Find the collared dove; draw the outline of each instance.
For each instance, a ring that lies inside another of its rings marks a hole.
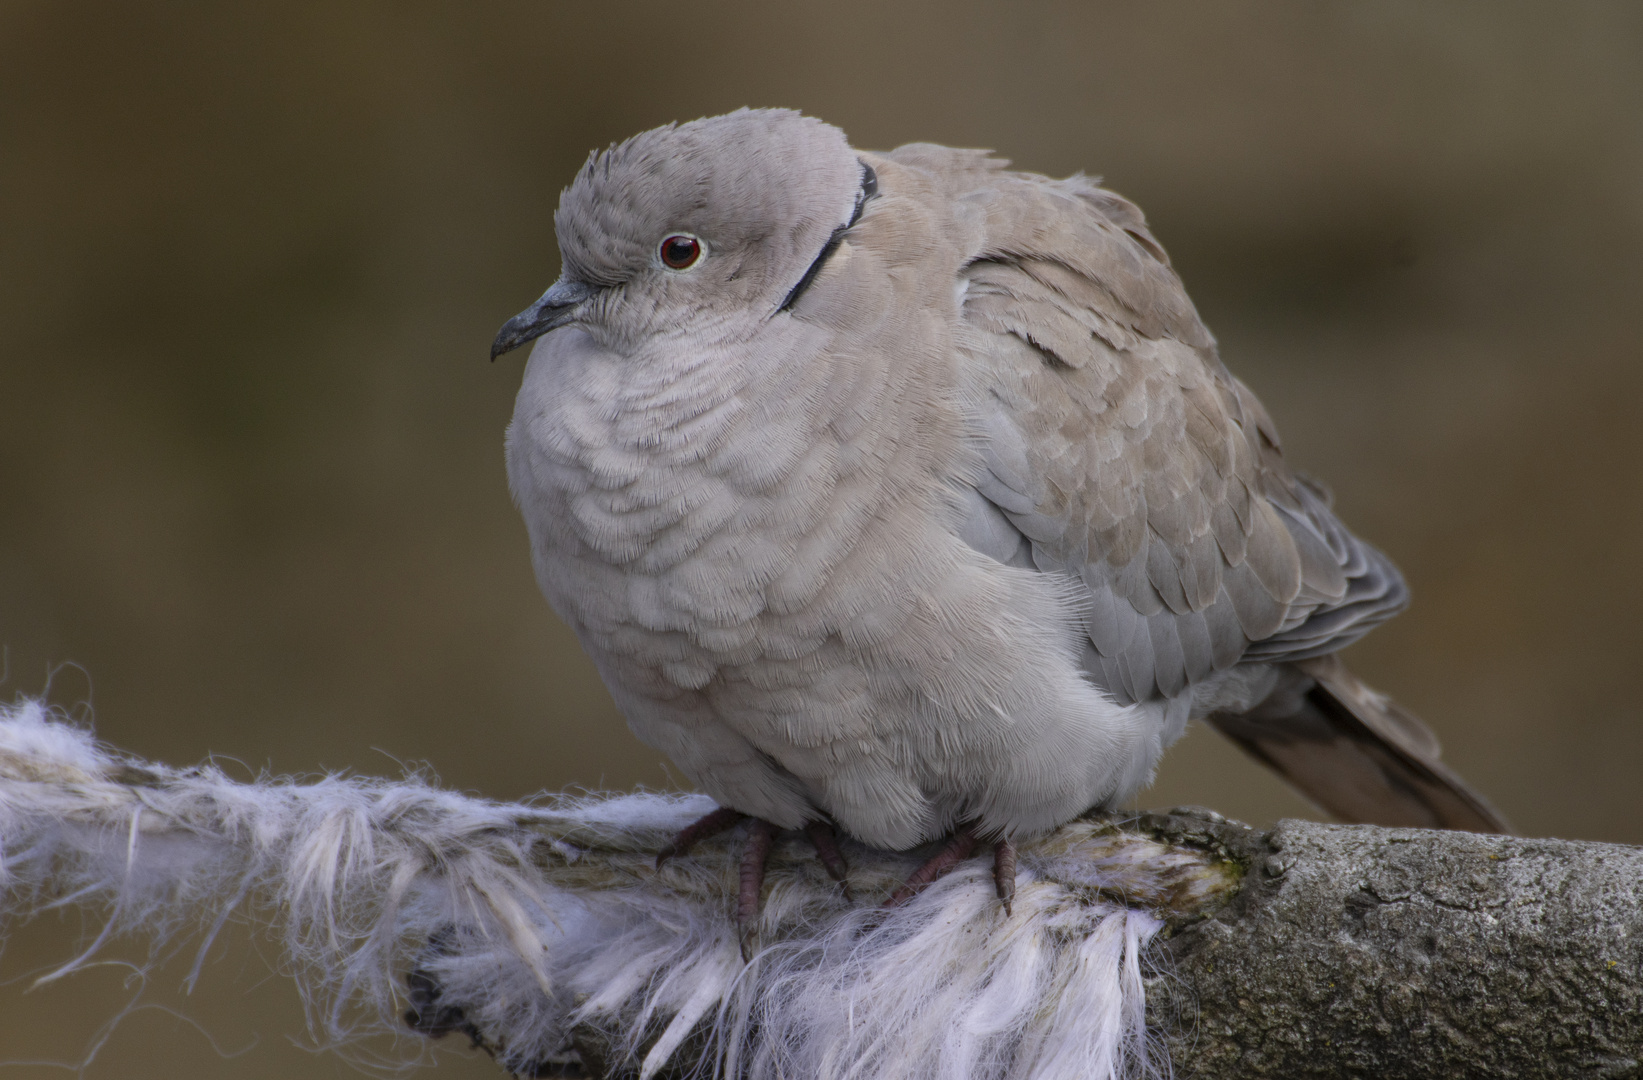
[[[986,839],[996,845],[1001,898],[1014,889],[1012,841],[1134,796],[1191,719],[1205,718],[1325,809],[1347,820],[1498,831],[1505,822],[1439,760],[1437,742],[1419,721],[1356,680],[1332,654],[1406,606],[1406,588],[1393,564],[1340,525],[1322,488],[1290,470],[1263,406],[1229,371],[1138,208],[1083,175],[1060,180],[1014,171],[988,152],[914,143],[884,154],[853,150],[839,129],[788,110],[746,110],[646,132],[589,158],[555,213],[563,276],[497,336],[492,357],[535,339],[507,439],[508,471],[543,593],[578,635],[631,727],[726,809],[682,835],[675,848],[746,816],[754,818],[740,900],[746,918],[774,829],[809,829],[830,869],[843,872],[830,828],[890,850],[952,839],[909,884],[918,885]]]

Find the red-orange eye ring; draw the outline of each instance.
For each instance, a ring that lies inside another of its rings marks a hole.
[[[685,270],[697,263],[702,255],[702,245],[698,239],[687,234],[675,234],[664,238],[659,248],[659,257],[665,266],[674,270]]]

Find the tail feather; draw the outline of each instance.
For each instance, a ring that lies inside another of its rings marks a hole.
[[[1240,714],[1216,713],[1207,718],[1214,726],[1253,757],[1275,770],[1294,788],[1325,811],[1345,821],[1383,825],[1439,828],[1488,833],[1513,832],[1505,818],[1441,760],[1438,740],[1420,720],[1352,675],[1334,654],[1282,665],[1279,686],[1255,708]]]

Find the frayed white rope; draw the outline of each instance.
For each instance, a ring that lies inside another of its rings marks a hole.
[[[438,790],[416,777],[391,782],[360,777],[234,782],[213,766],[178,769],[123,759],[34,701],[0,709],[0,920],[13,921],[57,903],[101,907],[105,925],[89,949],[43,979],[57,979],[83,965],[116,934],[176,942],[197,931],[202,943],[185,985],[194,986],[206,950],[234,911],[255,911],[275,928],[318,1031],[335,1044],[395,1026],[408,1004],[482,1036],[504,1066],[523,1071],[577,1046],[649,1078],[685,1051],[725,1075],[761,1080],[780,1077],[1135,1078],[1165,1075],[1168,1064],[1146,1033],[1143,970],[1161,909],[1227,888],[1228,872],[1210,857],[1085,820],[1023,848],[1013,916],[1001,910],[984,859],[964,865],[898,909],[876,906],[918,859],[845,845],[858,902],[848,904],[798,836],[776,842],[754,958],[744,964],[733,916],[739,834],[720,837],[656,870],[653,855],[676,830],[714,807],[704,796],[644,794],[499,804]]]

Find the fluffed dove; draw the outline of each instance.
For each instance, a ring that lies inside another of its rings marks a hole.
[[[830,869],[843,874],[830,825],[869,845],[902,850],[945,837],[951,840],[909,883],[914,888],[985,840],[995,844],[1001,898],[1014,890],[1012,842],[1133,796],[1192,718],[1206,719],[1328,811],[1352,821],[1497,831],[1505,822],[1439,760],[1437,742],[1419,721],[1355,679],[1332,654],[1406,606],[1406,587],[1392,563],[1340,525],[1322,488],[1291,471],[1263,406],[1229,371],[1138,208],[1083,175],[1060,180],[1014,171],[988,152],[914,143],[883,155],[852,149],[839,129],[788,110],[745,110],[645,132],[588,159],[555,213],[563,276],[495,339],[493,357],[536,338],[507,438],[508,471],[543,593],[578,635],[633,730],[726,808],[682,835],[674,849],[747,816],[756,819],[744,863],[740,916],[756,911],[764,854],[776,829],[809,829]]]

